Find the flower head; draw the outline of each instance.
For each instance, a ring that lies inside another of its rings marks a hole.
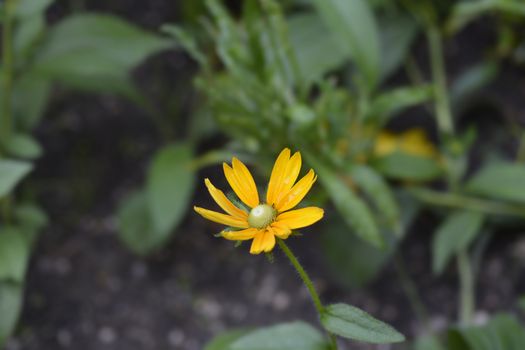
[[[239,199],[249,208],[249,212],[236,206],[218,189],[206,178],[205,183],[212,197],[225,213],[221,213],[194,206],[194,210],[208,220],[230,226],[233,230],[225,230],[220,233],[223,238],[237,241],[252,240],[250,253],[257,254],[264,252],[269,252],[275,247],[276,237],[283,239],[288,238],[293,230],[311,225],[321,219],[324,213],[323,209],[316,207],[309,207],[292,210],[305,196],[315,182],[317,177],[312,169],[296,183],[300,170],[302,161],[299,151],[292,155],[289,148],[285,148],[278,157],[274,165],[268,185],[265,202],[260,200],[255,181],[246,166],[235,157],[232,161],[232,167],[223,162],[223,170],[228,182]]]
[[[374,152],[376,156],[387,156],[396,152],[401,152],[410,155],[426,158],[434,158],[438,157],[438,152],[435,147],[431,142],[423,129],[419,128],[412,128],[400,134],[395,134],[388,131],[384,131],[380,132],[375,142]]]

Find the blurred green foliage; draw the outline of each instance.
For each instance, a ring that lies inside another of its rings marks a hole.
[[[13,331],[21,308],[26,268],[35,238],[48,221],[44,211],[18,191],[31,173],[35,161],[45,152],[32,133],[41,120],[55,84],[94,93],[116,94],[129,99],[158,119],[155,110],[132,80],[129,72],[152,54],[174,47],[185,50],[201,68],[194,82],[205,103],[194,112],[182,140],[165,139],[153,155],[144,184],[122,200],[117,216],[121,241],[136,254],[147,255],[167,243],[187,213],[199,168],[227,160],[235,153],[266,175],[276,154],[286,146],[301,151],[307,163],[318,173],[320,186],[314,196],[320,204],[334,208],[323,228],[322,249],[337,278],[346,286],[357,287],[372,281],[386,264],[399,256],[398,249],[421,207],[443,219],[432,236],[432,260],[434,274],[444,274],[456,259],[460,284],[460,328],[451,329],[447,337],[435,335],[416,340],[414,349],[520,349],[524,327],[508,314],[494,316],[484,327],[472,327],[475,296],[476,252],[484,251],[484,237],[509,223],[522,225],[525,214],[525,193],[522,185],[525,174],[525,129],[516,123],[502,127],[518,144],[516,154],[492,153],[473,163],[471,155],[478,139],[476,125],[465,131],[459,129],[460,116],[474,100],[478,91],[498,77],[502,61],[525,65],[525,37],[523,29],[525,6],[521,0],[422,1],[308,0],[243,0],[240,12],[233,14],[221,0],[182,1],[185,25],[164,24],[160,34],[148,32],[114,16],[81,12],[70,15],[53,25],[47,24],[46,13],[53,0],[5,0],[0,8],[2,20],[2,52],[0,110],[0,348]],[[326,349],[329,345],[319,332],[303,322],[294,322],[261,329],[229,333],[211,343],[206,349],[245,349],[264,338],[268,349],[282,348]],[[443,42],[452,39],[471,24],[487,18],[496,36],[495,44],[478,61],[453,76],[448,74]],[[356,311],[332,306],[322,323],[333,332],[354,339],[374,341],[371,330],[382,328],[379,338],[389,330]],[[403,119],[408,109],[416,110],[428,130],[414,129],[398,133],[387,130],[395,122]],[[197,156],[195,150],[200,141],[218,133],[229,136],[225,147]],[[422,55],[413,48],[415,41],[426,42],[429,51]],[[438,135],[430,142],[430,128]],[[398,339],[393,330],[387,340]],[[430,110],[434,120],[424,118]]]
[[[119,94],[132,100],[148,110],[147,102],[130,78],[129,72],[147,57],[171,46],[170,41],[158,35],[147,32],[117,17],[98,14],[79,14],[66,17],[51,27],[46,22],[46,10],[53,4],[53,0],[7,0],[2,3],[2,55],[0,101],[0,328],[0,346],[1,348],[15,327],[21,308],[26,270],[33,244],[41,229],[47,225],[47,218],[43,210],[25,195],[19,195],[18,189],[31,173],[34,161],[42,155],[43,151],[39,143],[32,135],[33,129],[39,124],[51,95],[53,84],[58,83],[66,87],[101,93]]]

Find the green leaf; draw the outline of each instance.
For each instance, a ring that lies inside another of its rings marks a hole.
[[[16,283],[0,282],[0,348],[3,348],[7,340],[14,330],[20,314],[22,305],[23,295],[23,289],[21,285]]]
[[[1,198],[11,193],[11,192],[15,187],[32,169],[32,164],[27,162],[22,161],[8,160],[0,160],[0,198]]]
[[[51,92],[51,84],[48,80],[29,74],[27,74],[22,76],[15,82],[13,96],[13,107],[17,126],[22,130],[28,132],[36,127],[42,116],[49,100]],[[31,101],[31,103],[27,103],[27,101]]]
[[[194,35],[183,28],[175,25],[170,24],[166,24],[161,27],[162,31],[176,39],[178,44],[188,52],[194,60],[195,59],[201,66],[202,69],[208,66],[208,60],[204,53],[199,49]]]
[[[15,16],[19,18],[30,17],[36,14],[44,12],[53,2],[55,0],[18,0],[15,9]]]
[[[464,72],[456,78],[450,90],[451,103],[456,107],[465,101],[470,96],[483,87],[490,83],[493,79],[497,77],[499,70],[499,66],[497,62],[491,61],[484,61],[470,67]]]
[[[157,232],[162,232],[167,235],[177,226],[186,212],[195,184],[195,174],[190,164],[193,158],[192,153],[192,149],[190,145],[181,143],[164,147],[155,156],[149,171],[147,183],[148,206],[153,222],[154,227]]]
[[[377,25],[373,13],[366,0],[314,0],[313,2],[318,12],[325,23],[332,32],[340,47],[346,52],[351,55],[358,68],[363,75],[364,81],[369,90],[373,90],[377,84],[381,68],[380,55],[380,46]]]
[[[288,20],[288,25],[291,44],[296,56],[301,74],[304,80],[308,83],[321,79],[327,73],[339,67],[344,63],[349,60],[351,56],[347,50],[342,49],[334,39],[331,33],[317,13],[299,13],[291,16]]]
[[[395,230],[398,230],[400,215],[399,207],[389,186],[381,175],[380,175],[373,169],[364,165],[356,165],[351,168],[351,175],[359,189],[363,191],[381,214],[385,217],[388,225]]]
[[[19,158],[31,159],[35,159],[41,156],[42,152],[42,149],[40,145],[31,135],[25,134],[15,134],[10,137],[5,146],[6,150],[11,156]]]
[[[322,335],[314,328],[308,324],[299,321],[289,323],[285,323],[253,331],[241,337],[231,344],[228,350],[299,350],[326,350],[328,345]]]
[[[371,211],[363,200],[360,199],[347,184],[330,169],[322,164],[321,162],[307,153],[305,153],[305,157],[316,171],[319,176],[319,180],[326,190],[337,209],[349,227],[353,228],[358,236],[376,247],[384,247],[384,240],[380,233]]]
[[[520,297],[518,301],[518,306],[523,310],[521,311],[525,311],[525,295],[524,295]]]
[[[237,340],[248,333],[248,330],[244,329],[237,329],[233,330],[230,330],[222,333],[218,336],[213,339],[213,340],[206,344],[204,350],[231,350],[231,345]]]
[[[459,328],[450,330],[448,336],[448,346],[450,350],[521,350],[525,341],[525,327],[517,321],[515,317],[509,314],[498,314],[491,319],[489,323],[481,327]]]
[[[2,226],[0,229],[0,281],[11,281],[21,283],[24,279],[29,257],[29,247],[25,238],[20,229],[13,227]]]
[[[374,318],[364,311],[352,306],[346,304],[338,303],[329,305],[321,317],[321,322],[326,330],[342,337],[370,343],[388,343],[401,342],[406,339],[403,335],[387,324]]]
[[[396,199],[403,209],[402,211],[401,223],[399,232],[392,232],[386,229],[382,233],[388,243],[387,248],[383,250],[377,249],[361,239],[352,234],[348,234],[347,228],[341,218],[327,216],[321,229],[322,235],[320,235],[322,244],[323,253],[335,278],[342,284],[350,288],[357,288],[362,287],[372,281],[382,270],[385,265],[389,263],[392,255],[396,250],[403,237],[398,234],[404,235],[416,216],[419,210],[419,203],[411,197],[403,193],[398,193]]]
[[[131,94],[135,93],[128,80],[128,71],[136,66],[149,56],[167,48],[172,45],[170,41],[147,32],[126,22],[114,16],[98,14],[77,14],[68,17],[51,28],[38,54],[34,69],[42,76],[70,84],[76,87],[90,90],[94,89],[107,92],[115,92],[125,94]]]
[[[478,212],[464,211],[460,211],[451,214],[446,219],[438,228],[434,235],[432,244],[433,260],[433,269],[434,273],[442,273],[447,264],[454,254],[468,247],[480,232],[483,224],[484,215]]]
[[[20,204],[22,205],[17,205],[14,212],[14,216],[18,226],[23,233],[29,246],[33,245],[40,230],[48,224],[49,220],[45,212],[37,206],[32,204]]]
[[[410,86],[397,88],[380,94],[373,99],[368,114],[372,120],[377,120],[382,125],[386,123],[391,118],[405,109],[416,106],[432,99],[433,97],[433,90],[431,86],[427,85],[420,86]]]
[[[148,207],[146,192],[138,191],[129,195],[123,202],[119,208],[118,215],[119,237],[124,244],[133,252],[140,255],[146,255],[156,248],[165,240],[166,236],[164,233],[159,233],[154,230],[152,221]]]
[[[453,8],[452,14],[447,24],[448,31],[455,33],[460,30],[470,22],[492,12],[500,12],[503,14],[514,16],[525,16],[525,5],[521,1],[507,0],[480,0],[476,1],[460,1],[455,4]]]
[[[412,44],[416,38],[418,31],[418,26],[416,21],[409,14],[396,13],[395,15],[385,16],[378,19],[380,33],[381,55],[381,76],[382,80],[386,79],[393,73],[398,70],[399,66],[404,62]]]
[[[439,164],[434,160],[427,158],[411,155],[399,152],[396,152],[385,156],[377,158],[373,163],[374,168],[386,176],[394,179],[414,181],[430,181],[436,179],[442,174],[443,170]]]
[[[17,25],[16,25],[13,37],[13,46],[15,57],[19,57],[22,62],[31,59],[31,53],[37,43],[38,39],[42,37],[45,32],[46,26],[46,21],[44,13],[37,13],[29,17],[26,17],[18,21]]]
[[[465,190],[472,193],[492,198],[512,201],[520,203],[525,203],[525,186],[522,185],[525,178],[525,165],[506,162],[494,162],[485,166],[470,179],[465,186]]]
[[[413,350],[445,350],[437,337],[433,335],[425,335],[423,336],[419,336],[414,343]]]

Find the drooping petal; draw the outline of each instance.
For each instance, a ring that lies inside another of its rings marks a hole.
[[[282,239],[287,239],[290,235],[292,232],[290,228],[281,222],[275,222],[272,223],[270,227],[275,236],[276,236]]]
[[[253,254],[258,254],[262,252],[262,244],[264,240],[265,230],[260,230],[255,236],[252,242],[250,249],[250,253]]]
[[[324,210],[320,208],[316,207],[307,207],[304,208],[293,210],[282,213],[278,215],[276,221],[281,223],[285,225],[291,229],[295,229],[305,227],[313,224],[318,221],[322,218],[324,214]]]
[[[240,182],[233,169],[227,164],[223,162],[223,169],[227,180],[230,185],[240,200],[248,206],[252,208],[258,205],[252,198],[241,182]]]
[[[263,251],[266,252],[270,252],[274,247],[276,243],[276,240],[274,234],[268,230],[265,231],[263,246]]]
[[[237,231],[225,231],[221,232],[221,236],[224,238],[228,240],[233,240],[237,241],[253,239],[256,234],[257,234],[259,230],[255,228],[250,228],[246,229]]]
[[[249,226],[247,220],[241,219],[225,214],[220,213],[195,206],[194,210],[202,216],[207,219],[218,223],[237,228],[248,228]]]
[[[232,160],[232,166],[236,177],[243,188],[245,192],[250,198],[251,204],[253,204],[252,207],[259,205],[259,198],[257,188],[254,180],[252,175],[246,166],[241,161],[234,157]]]
[[[309,191],[316,180],[315,172],[312,169],[287,192],[275,206],[276,210],[279,212],[283,212],[293,208],[302,200]]]
[[[218,189],[212,184],[210,180],[206,178],[205,180],[205,184],[210,194],[217,204],[227,213],[231,215],[240,219],[247,220],[248,214],[243,210],[237,207],[226,197],[222,191]]]
[[[282,150],[277,159],[272,170],[268,186],[266,198],[267,204],[272,205],[275,203],[276,192],[278,188],[278,184],[279,184],[283,175],[290,157],[290,149],[286,148]]]
[[[258,254],[262,252],[267,252],[271,251],[274,247],[276,242],[275,237],[269,230],[260,230],[255,236],[250,249],[250,254]]]

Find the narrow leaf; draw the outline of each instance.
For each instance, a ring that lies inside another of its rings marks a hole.
[[[525,165],[506,162],[490,163],[484,167],[471,178],[467,183],[465,189],[470,192],[476,194],[492,198],[513,201],[521,203],[525,203],[525,186],[522,185],[525,178]]]
[[[407,154],[399,152],[396,152],[376,159],[373,163],[374,168],[386,176],[394,179],[416,181],[430,181],[436,179],[442,174],[443,170],[439,164],[435,160],[431,159]]]
[[[377,84],[380,72],[380,57],[379,48],[380,46],[377,25],[372,11],[366,0],[314,0],[313,2],[318,12],[321,16],[325,23],[331,30],[340,47],[350,54],[362,74],[368,88],[372,90]]]
[[[189,162],[193,159],[191,146],[185,144],[169,145],[162,149],[155,155],[148,175],[147,186],[148,206],[155,230],[160,233],[169,234],[179,223],[186,211],[192,194],[195,183],[195,174]]]
[[[0,348],[4,348],[6,342],[14,330],[21,311],[23,295],[23,289],[21,285],[17,283],[4,282],[0,282]]]
[[[153,228],[152,220],[149,212],[145,193],[140,190],[129,195],[122,203],[118,211],[118,215],[119,237],[124,244],[133,252],[140,255],[146,255],[159,246],[160,242],[164,241],[166,235],[157,233]]]
[[[378,210],[386,219],[391,228],[396,229],[399,224],[400,213],[398,205],[390,188],[384,179],[384,178],[371,168],[364,165],[357,165],[351,168],[351,174],[352,178],[356,183],[359,189],[363,191]]]
[[[21,283],[24,279],[29,257],[29,247],[21,230],[13,227],[2,226],[0,229],[0,281],[11,281]]]
[[[313,167],[319,175],[319,180],[329,195],[341,215],[349,227],[353,228],[358,236],[376,247],[384,247],[384,240],[380,233],[373,216],[370,210],[364,201],[360,199],[346,183],[331,170],[325,166],[319,161],[310,155],[305,153],[308,161]]]
[[[1,198],[9,194],[20,181],[30,172],[32,168],[32,164],[28,162],[19,161],[11,160],[0,160],[0,198]]]
[[[235,341],[232,345],[226,349],[230,350],[321,350],[327,350],[327,345],[326,341],[320,333],[310,325],[300,321],[281,324],[253,331]]]
[[[406,337],[387,324],[374,318],[364,311],[349,305],[340,303],[329,305],[321,317],[321,321],[323,325],[328,331],[345,338],[372,343],[391,343],[404,341]]]
[[[433,255],[433,269],[435,273],[441,273],[444,269],[452,256],[461,250],[466,249],[480,232],[483,224],[484,215],[478,212],[462,211],[451,214],[440,226],[434,235],[432,247]]]

